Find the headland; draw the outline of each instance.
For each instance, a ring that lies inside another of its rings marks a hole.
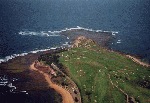
[[[93,103],[99,103],[104,102],[102,103],[113,102],[126,102],[128,103],[133,102],[133,103],[140,102],[150,102],[149,96],[150,96],[149,92],[150,86],[150,77],[149,73],[150,69],[148,64],[141,62],[140,60],[128,55],[123,54],[110,50],[106,47],[109,42],[112,38],[112,34],[108,32],[108,33],[104,32],[100,33],[95,33],[79,30],[68,31],[62,32],[62,35],[67,36],[70,40],[71,47],[63,49],[57,49],[43,52],[34,54],[29,54],[25,56],[21,57],[17,57],[5,63],[0,64],[0,73],[4,75],[8,75],[13,77],[20,78],[21,81],[15,83],[18,90],[22,90],[31,91],[43,91],[41,90],[52,91],[47,94],[42,93],[43,97],[48,97],[46,96],[55,94],[53,99],[59,103],[63,102],[64,103],[88,103],[86,102]],[[65,95],[69,96],[71,101],[67,101]],[[47,101],[49,99],[44,99]]]

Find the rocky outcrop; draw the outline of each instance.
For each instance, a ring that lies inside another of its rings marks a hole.
[[[77,40],[76,38],[72,45],[72,47],[76,47],[85,46],[89,44],[94,43],[94,41],[85,37],[86,36],[79,36],[78,38],[77,36]]]

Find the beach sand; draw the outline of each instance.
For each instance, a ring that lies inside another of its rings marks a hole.
[[[49,75],[41,71],[40,71],[34,67],[35,63],[34,62],[31,66],[30,64],[30,69],[36,71],[37,71],[42,74],[45,78],[45,79],[49,85],[49,87],[53,88],[54,90],[55,88],[55,91],[61,94],[63,101],[63,103],[74,103],[74,101],[71,95],[68,91],[57,85],[52,83],[50,78]]]

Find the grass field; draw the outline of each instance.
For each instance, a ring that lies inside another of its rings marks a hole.
[[[93,42],[91,42],[85,43],[85,40],[83,44],[82,42],[79,47],[72,48],[67,51],[60,53],[59,52],[60,57],[59,60],[66,68],[69,72],[69,76],[73,79],[80,89],[81,94],[83,103],[119,103],[132,102],[149,103],[150,101],[150,68],[141,66],[140,65],[135,63],[130,59],[123,55],[116,52],[110,51],[99,46]]]

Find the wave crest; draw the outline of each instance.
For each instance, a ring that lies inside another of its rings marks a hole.
[[[78,26],[74,28],[66,28],[62,30],[58,31],[44,31],[36,32],[27,30],[23,31],[21,31],[17,34],[22,35],[35,36],[43,36],[47,37],[52,36],[61,36],[59,35],[63,32],[74,30],[83,30],[95,32],[111,32],[113,36],[114,35],[118,33],[119,32],[114,31],[110,31],[96,30],[86,28]]]
[[[15,54],[8,56],[4,57],[6,58],[0,59],[0,63],[5,62],[6,62],[19,56],[24,56],[29,54],[30,53],[36,53],[50,50],[58,48],[56,47],[52,47],[49,49],[47,49],[35,50],[27,52],[28,53]]]

